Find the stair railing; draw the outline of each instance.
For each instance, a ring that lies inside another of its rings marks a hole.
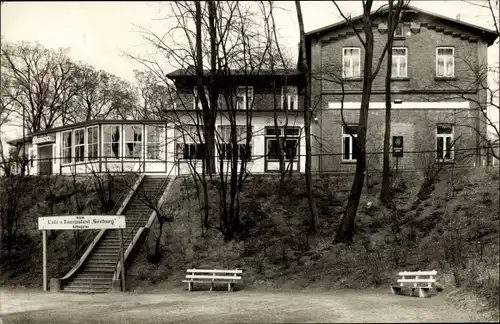
[[[124,237],[123,242],[126,245],[126,249],[124,258],[127,259],[128,254],[126,252],[129,252],[130,247],[133,243],[134,239],[128,244],[127,243],[132,234],[134,234],[134,238],[138,237],[142,234],[142,230],[138,230],[137,234],[135,231],[138,228],[144,228],[144,226],[137,226],[144,216],[150,212],[146,212],[139,217],[134,224],[131,230],[127,234],[125,238]],[[173,165],[170,170],[162,184],[158,189],[154,198],[154,202],[155,200],[158,207],[160,204],[160,200],[162,196],[167,189],[168,185],[164,186],[170,181],[174,181],[175,177],[170,178],[173,171],[176,165]],[[120,259],[120,255],[117,256],[116,263],[117,265],[113,279],[117,280],[120,278],[121,272]],[[154,209],[152,213],[157,213]]]

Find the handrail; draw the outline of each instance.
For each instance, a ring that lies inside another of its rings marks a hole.
[[[88,246],[86,251],[80,258],[80,259],[77,263],[61,280],[65,280],[71,277],[83,264],[92,251],[99,241],[104,235],[107,229],[101,229],[99,233],[95,236],[93,242]],[[125,207],[129,201],[131,196],[130,192],[135,192],[142,181],[144,177],[144,174],[141,174],[134,184],[129,193],[123,202],[121,207],[116,213],[116,215],[121,215]]]
[[[160,196],[156,205],[161,206],[160,202],[162,203],[164,199],[176,177],[175,174],[172,178],[170,177],[176,165],[173,165],[170,170],[155,197],[154,196],[155,202],[159,195]],[[154,221],[154,217],[156,217],[156,212],[157,211],[153,210],[149,219],[145,227],[139,227],[132,240],[128,245],[126,250],[124,256],[125,261],[144,230],[145,229],[150,227],[152,223],[152,218]],[[124,238],[123,242],[127,242],[130,236],[136,231],[137,225],[143,218],[147,213],[142,214],[132,228],[127,234],[126,238]],[[121,270],[120,257],[118,257],[116,263],[117,264],[113,278],[115,279],[119,279],[121,274]],[[161,190],[166,182],[169,182],[164,190],[162,192]]]

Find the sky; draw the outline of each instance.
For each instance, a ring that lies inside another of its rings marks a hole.
[[[133,69],[144,69],[140,64],[124,56],[123,52],[141,56],[148,47],[142,38],[137,26],[141,26],[160,33],[166,28],[158,20],[165,13],[161,9],[166,3],[154,2],[113,2],[99,1],[87,2],[83,1],[75,2],[65,1],[59,2],[37,1],[9,2],[1,4],[1,33],[4,40],[13,42],[20,41],[38,42],[48,48],[70,48],[69,55],[75,60],[80,60],[133,82]],[[488,11],[462,1],[420,1],[414,0],[409,3],[415,7],[438,13],[453,18],[460,14],[461,20],[487,28],[493,29],[491,15]],[[306,32],[337,22],[342,18],[331,1],[301,1]],[[276,5],[284,9],[277,12],[276,20],[283,43],[290,53],[296,56],[299,34],[294,1],[277,1]],[[338,1],[340,8],[347,14],[357,15],[361,13],[362,5],[360,1]],[[490,47],[489,57],[498,60],[498,45]],[[3,135],[8,138],[17,137],[18,131],[10,130]],[[373,8],[377,8],[388,1],[375,1]]]

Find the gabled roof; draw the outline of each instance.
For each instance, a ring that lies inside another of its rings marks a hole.
[[[498,34],[496,31],[485,28],[456,19],[454,19],[418,8],[408,5],[403,10],[407,12],[411,11],[424,14],[430,16],[464,27],[470,30],[474,33],[483,38],[488,42],[488,46],[491,46],[498,36]],[[318,36],[324,33],[333,31],[337,29],[341,28],[347,25],[347,23],[344,19],[338,22],[306,33],[305,34],[306,38],[315,38],[312,36]],[[382,14],[387,12],[388,7],[385,5],[371,12],[370,15],[377,15]],[[356,22],[362,19],[363,15],[362,14],[351,18],[351,22],[355,23]]]

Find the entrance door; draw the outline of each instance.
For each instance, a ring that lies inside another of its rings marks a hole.
[[[37,158],[38,162],[38,171],[39,175],[51,175],[52,173],[52,158],[53,154],[52,147],[53,149],[52,143],[51,145],[39,146],[38,147],[38,154]]]

